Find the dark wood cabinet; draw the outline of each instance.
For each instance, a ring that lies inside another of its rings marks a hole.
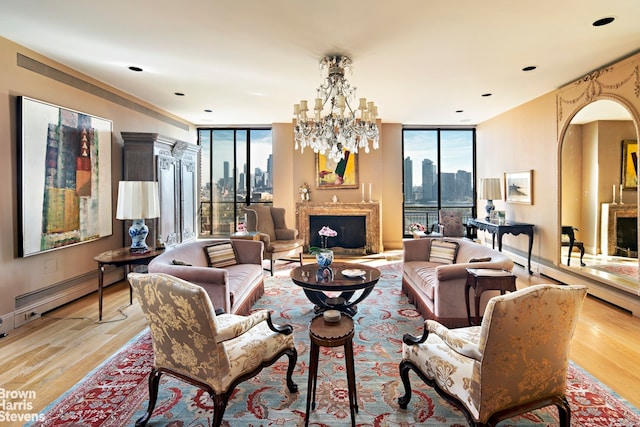
[[[159,186],[160,208],[160,218],[145,221],[150,230],[147,242],[156,242],[159,238],[168,245],[171,245],[197,239],[197,193],[199,147],[193,144],[165,137],[155,133],[121,132],[124,142],[123,159],[123,179],[129,181],[157,181]]]

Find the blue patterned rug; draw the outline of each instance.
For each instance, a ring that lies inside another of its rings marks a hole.
[[[398,375],[398,366],[401,356],[401,339],[404,333],[421,334],[423,320],[400,292],[400,263],[379,265],[383,275],[375,289],[360,305],[354,319],[356,326],[354,349],[358,404],[359,412],[356,416],[356,426],[364,427],[467,426],[463,415],[412,374],[413,397],[407,410],[400,410],[396,399],[405,392]],[[290,323],[294,328],[296,345],[299,355],[294,377],[299,387],[299,393],[289,394],[285,385],[286,357],[238,387],[231,398],[224,417],[223,426],[243,427],[276,426],[304,426],[309,355],[308,324],[314,315],[312,306],[301,289],[292,283],[285,268],[275,276],[266,278],[266,294],[258,302],[254,308],[273,310],[274,323]],[[130,425],[145,412],[147,404],[147,377],[152,359],[149,332],[145,332],[48,408],[42,426],[119,426]],[[640,413],[576,366],[571,364],[567,381],[573,426],[640,426]],[[321,348],[315,410],[311,413],[309,425],[315,427],[351,426],[343,348],[332,348]],[[212,402],[207,394],[196,388],[165,375],[162,381],[155,413],[148,425],[158,427],[211,426]],[[557,425],[557,410],[549,407],[501,422],[500,426],[540,426]]]

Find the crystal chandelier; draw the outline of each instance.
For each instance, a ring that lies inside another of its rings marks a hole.
[[[351,59],[345,56],[326,56],[320,62],[320,68],[327,71],[327,75],[323,84],[318,88],[314,106],[314,113],[310,118],[308,111],[307,100],[303,100],[298,104],[294,104],[294,115],[297,123],[294,129],[295,149],[300,148],[302,153],[305,147],[310,147],[314,152],[323,154],[337,162],[344,158],[344,151],[358,153],[359,148],[364,148],[365,153],[369,153],[369,141],[371,141],[374,149],[379,149],[379,130],[376,123],[377,113],[377,108],[372,101],[367,102],[366,98],[360,98],[358,109],[353,109],[350,103],[355,97],[356,88],[351,86],[345,78],[345,69],[351,69],[352,64]]]

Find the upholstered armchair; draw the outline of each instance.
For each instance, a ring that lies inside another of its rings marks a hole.
[[[269,312],[263,309],[246,317],[229,314],[216,315],[206,291],[201,287],[175,277],[161,273],[144,274],[130,273],[128,279],[150,327],[154,353],[154,364],[149,379],[149,403],[147,413],[136,422],[136,426],[145,426],[151,416],[157,400],[160,377],[166,373],[207,391],[212,398],[214,404],[213,425],[217,427],[221,425],[227,402],[238,384],[258,374],[263,367],[271,365],[283,355],[288,355],[289,361],[286,377],[287,388],[293,393],[298,390],[291,377],[297,360],[297,352],[294,345],[291,325],[279,327],[272,324]]]
[[[304,243],[303,240],[298,238],[298,230],[287,228],[285,221],[285,209],[271,206],[254,205],[250,205],[242,208],[246,215],[247,225],[248,231],[259,232],[261,240],[264,244],[263,258],[270,260],[270,271],[273,276],[273,265],[275,260],[284,258],[289,259],[297,259],[302,266],[302,256]]]
[[[450,329],[432,320],[425,320],[423,334],[419,338],[406,333],[403,339],[403,354],[399,369],[406,393],[398,399],[400,407],[406,409],[411,398],[409,374],[411,370],[449,402],[461,409],[471,426],[492,426],[504,419],[552,404],[558,407],[561,426],[570,426],[570,409],[565,396],[569,346],[587,290],[585,286],[535,285],[506,295],[493,297],[487,305],[481,326]]]
[[[462,212],[458,210],[440,209],[439,214],[439,221],[438,225],[439,231],[445,237],[465,237],[465,226],[463,222]]]

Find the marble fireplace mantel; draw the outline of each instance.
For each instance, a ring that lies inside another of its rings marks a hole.
[[[617,251],[616,245],[617,241],[617,218],[637,218],[638,214],[638,205],[619,203],[603,203],[601,210],[601,252],[605,255],[616,255]]]
[[[300,237],[304,240],[305,250],[309,248],[309,242],[310,216],[365,216],[366,239],[365,249],[368,254],[378,253],[383,252],[381,229],[381,223],[380,206],[379,202],[296,202],[296,224]]]

